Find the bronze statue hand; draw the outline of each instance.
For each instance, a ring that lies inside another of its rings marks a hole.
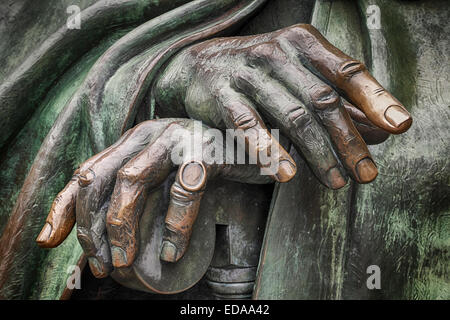
[[[172,154],[181,140],[193,132],[194,120],[182,119],[162,119],[143,122],[123,135],[117,143],[83,163],[75,173],[73,178],[59,194],[54,201],[44,227],[36,240],[41,247],[50,248],[58,246],[69,234],[76,221],[78,239],[88,259],[91,270],[96,277],[105,277],[115,268],[127,267],[132,264],[138,251],[137,245],[139,217],[148,194],[162,184],[178,164],[174,163]],[[161,259],[172,262],[179,260],[186,251],[207,180],[219,176],[227,179],[250,183],[269,183],[272,178],[260,174],[260,169],[255,165],[230,165],[204,162],[202,157],[193,157],[181,151],[181,159],[175,181],[170,191],[171,198],[166,218],[166,228],[162,246]],[[202,152],[207,152],[215,137],[204,130]],[[284,161],[285,155],[281,154],[277,161]]]
[[[389,133],[399,134],[407,130],[412,122],[412,118],[400,102],[384,89],[369,73],[363,64],[346,55],[332,45],[312,26],[301,24],[270,33],[254,36],[214,39],[188,47],[175,56],[158,78],[154,90],[160,116],[178,114],[201,120],[211,126],[243,129],[249,136],[254,128],[266,128],[259,111],[270,123],[290,139],[306,159],[318,178],[327,186],[334,189],[342,187],[346,184],[347,173],[358,183],[367,183],[376,178],[378,172],[365,143],[352,122],[351,116],[368,142],[378,143],[386,139]],[[372,123],[380,129],[375,129]]]

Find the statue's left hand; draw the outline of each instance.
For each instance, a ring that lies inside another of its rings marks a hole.
[[[210,133],[205,126],[200,126],[202,131],[196,147],[200,144],[201,154],[192,155],[183,151],[181,142],[197,133],[193,119],[162,119],[143,122],[125,133],[115,144],[84,162],[75,173],[72,179],[58,195],[52,205],[45,224],[36,241],[41,247],[48,248],[56,247],[66,239],[76,222],[78,239],[87,257],[94,276],[101,278],[106,276],[115,268],[128,267],[132,265],[138,253],[138,226],[143,207],[149,194],[163,183],[171,172],[178,169],[176,177],[170,191],[170,201],[166,217],[161,254],[161,259],[171,262],[178,261],[184,254],[187,248],[207,181],[216,177],[248,183],[267,183],[273,181],[273,177],[260,174],[260,168],[255,165],[239,165],[227,164],[223,161],[206,161],[211,144],[218,138]],[[281,152],[276,160],[280,162],[293,160]],[[295,175],[295,171],[283,179],[288,179]]]

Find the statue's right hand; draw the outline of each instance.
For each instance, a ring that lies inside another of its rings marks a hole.
[[[345,185],[349,177],[359,183],[369,183],[376,178],[378,171],[366,143],[380,143],[388,137],[389,133],[398,134],[405,132],[411,125],[412,119],[405,107],[370,74],[364,64],[345,54],[331,44],[311,25],[300,24],[269,33],[242,37],[218,38],[198,43],[184,49],[174,57],[159,76],[153,90],[157,104],[157,113],[165,117],[164,112],[182,112],[211,126],[232,129],[240,129],[251,134],[255,127],[265,128],[265,120],[290,140],[320,181],[329,188],[338,189]]]

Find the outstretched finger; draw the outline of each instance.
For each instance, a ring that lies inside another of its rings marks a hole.
[[[350,102],[363,111],[370,120],[377,126],[391,133],[398,134],[402,133],[409,129],[412,123],[412,118],[404,106],[391,94],[383,88],[373,76],[369,73],[364,64],[350,57],[339,50],[330,43],[311,25],[298,25],[280,31],[280,36],[287,39],[295,46],[302,61],[311,66],[315,70],[339,91],[343,93]]]
[[[288,44],[284,44],[284,51],[278,43],[268,43],[263,45],[258,45],[251,50],[252,56],[250,62],[270,71],[271,76],[280,81],[299,99],[303,102],[308,109],[316,114],[327,131],[337,153],[341,161],[354,180],[360,183],[367,183],[373,181],[378,173],[367,146],[351,120],[343,105],[340,97],[335,91],[306,68],[294,57],[290,57],[295,50]]]

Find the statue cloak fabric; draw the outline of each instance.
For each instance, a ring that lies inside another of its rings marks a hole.
[[[75,1],[3,1],[0,12],[6,16],[0,23],[0,55],[2,63],[0,74],[0,124],[4,131],[0,135],[0,297],[8,299],[57,299],[64,296],[69,267],[78,263],[82,252],[74,232],[57,249],[45,250],[38,248],[34,241],[42,226],[53,199],[68,181],[79,163],[110,145],[129,127],[153,116],[153,100],[149,89],[158,70],[178,50],[197,41],[221,35],[260,33],[299,23],[312,23],[337,47],[366,63],[377,79],[408,107],[416,121],[406,134],[389,138],[384,144],[370,148],[381,174],[370,186],[351,184],[339,191],[327,190],[318,183],[300,157],[292,150],[299,167],[297,176],[289,184],[275,186],[254,295],[258,299],[328,299],[395,298],[448,299],[450,295],[448,272],[449,220],[449,165],[448,161],[449,113],[449,13],[445,1],[379,1],[211,0],[152,0],[76,1],[81,10],[81,29],[70,30],[65,25],[68,16],[63,12]],[[366,285],[367,267],[377,264],[381,271],[381,290],[369,290]],[[380,28],[374,20],[373,3],[381,10]]]

